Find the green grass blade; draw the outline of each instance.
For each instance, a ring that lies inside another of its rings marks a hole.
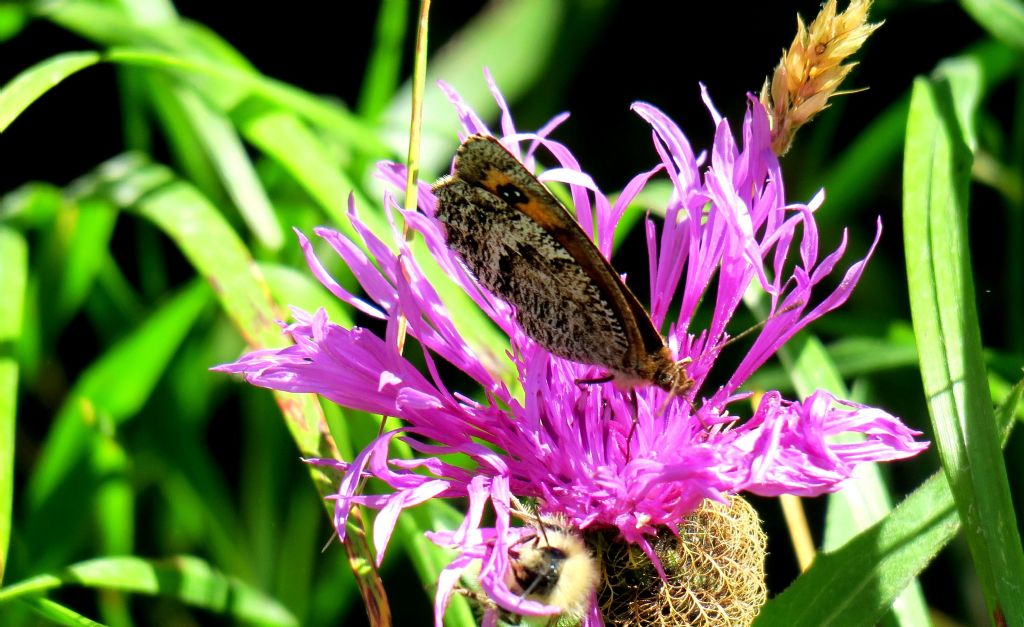
[[[900,155],[900,148],[903,143],[907,112],[910,98],[908,94],[901,96],[871,123],[836,159],[832,159],[832,165],[823,176],[811,181],[815,188],[823,182],[828,194],[827,211],[820,214],[820,219],[837,224],[847,223],[853,212],[871,197],[861,191],[872,186],[881,178],[891,172]],[[1019,52],[998,43],[989,41],[970,48],[960,57],[972,60],[984,68],[984,89],[987,93],[1010,76],[1019,62]],[[796,197],[809,197],[816,189],[807,189]]]
[[[267,195],[259,180],[254,167],[235,129],[223,115],[216,111],[193,91],[186,88],[173,89],[175,96],[181,104],[205,149],[207,155],[219,174],[220,180],[248,226],[263,245],[272,250],[278,250],[284,244],[284,235]]]
[[[43,568],[59,563],[76,541],[73,529],[82,529],[86,523],[80,513],[90,510],[92,493],[83,489],[83,484],[101,480],[103,471],[88,455],[102,445],[103,437],[97,428],[114,427],[136,415],[148,398],[201,311],[209,303],[209,290],[202,283],[193,283],[170,299],[138,328],[110,349],[84,371],[67,397],[51,428],[27,488],[27,507],[23,538],[37,566]]]
[[[348,147],[377,157],[396,154],[378,137],[376,132],[337,102],[311,94],[295,86],[254,73],[242,71],[236,68],[220,66],[207,61],[159,51],[134,48],[114,48],[103,58],[110,61],[132,66],[163,70],[185,78],[212,79],[203,84],[210,89],[223,87],[242,92],[242,96],[256,98],[276,107],[292,112],[343,141]]]
[[[108,255],[109,244],[119,215],[107,202],[95,199],[84,199],[75,206],[66,208],[59,216],[54,239],[56,250],[51,250],[52,256],[42,265],[47,271],[40,276],[42,289],[48,296],[45,317],[48,321],[48,332],[55,336],[79,310],[92,290],[97,276]]]
[[[282,346],[285,342],[275,321],[287,317],[268,297],[267,288],[244,244],[217,209],[185,182],[176,182],[146,196],[136,209],[156,225],[175,242],[197,271],[212,284],[223,308],[251,347]],[[323,439],[318,423],[323,418],[315,400],[308,395],[282,395],[278,397],[287,409],[289,428],[304,456],[329,456],[333,445]],[[329,481],[320,487],[328,488]]]
[[[943,475],[935,475],[895,508],[891,514],[836,551],[819,553],[812,567],[784,592],[765,605],[755,623],[756,627],[777,626],[863,626],[876,624],[890,607],[896,597],[953,537],[958,529],[958,519]]]
[[[914,85],[908,122],[904,171],[904,227],[911,309],[920,357],[922,376],[940,456],[954,496],[975,565],[993,621],[1004,615],[1007,624],[1024,624],[1024,557],[992,409],[981,343],[966,230],[973,139],[972,120],[979,93],[979,67],[961,62],[947,65],[934,83],[919,78]]]
[[[389,154],[389,149],[379,139],[374,129],[339,103],[316,97],[285,83],[264,77],[254,70],[245,57],[212,32],[187,20],[165,20],[156,25],[135,22],[120,9],[105,3],[80,1],[71,3],[47,3],[39,13],[43,17],[76,34],[108,47],[133,46],[141,49],[108,55],[107,60],[152,66],[167,70],[185,70],[186,78],[198,79],[191,85],[223,111],[229,110],[248,97],[261,98],[302,115],[354,148],[374,156]]]
[[[458,119],[443,93],[435,87],[437,80],[443,80],[455,87],[471,107],[485,120],[494,118],[498,109],[482,76],[481,67],[489,68],[507,100],[513,102],[541,77],[548,67],[548,62],[564,18],[564,4],[547,0],[518,0],[514,2],[489,2],[482,11],[469,22],[463,30],[436,53],[430,61],[423,104],[424,115],[420,173],[439,172],[449,164],[457,146]],[[403,129],[388,136],[388,142],[396,151],[404,152],[408,140],[407,133],[411,99],[411,86],[407,83],[395,96],[383,117],[384,128]]]
[[[0,199],[0,223],[8,223],[21,230],[48,228],[63,207],[64,199],[62,190],[54,185],[38,182],[29,182],[3,195]]]
[[[369,120],[374,120],[387,104],[399,83],[404,52],[403,47],[407,26],[408,0],[383,0],[380,4],[372,50],[365,72],[365,77],[360,94],[358,108],[360,115]]]
[[[203,284],[193,283],[171,298],[142,325],[109,350],[80,376],[57,418],[36,467],[29,491],[33,501],[45,497],[61,479],[71,462],[81,452],[79,436],[86,428],[82,412],[105,415],[118,424],[136,414],[148,398],[161,374],[208,301],[209,292]]]
[[[5,4],[0,6],[0,42],[5,42],[11,39],[21,32],[28,20],[25,8],[14,4]]]
[[[100,54],[93,52],[69,52],[52,57],[25,70],[17,75],[0,90],[0,134],[4,131],[24,110],[45,93],[69,76],[100,61]]]
[[[212,197],[221,194],[223,190],[216,169],[213,165],[197,134],[197,129],[190,119],[181,101],[175,96],[175,92],[181,88],[172,77],[150,72],[141,77],[145,82],[148,91],[145,97],[155,116],[157,125],[166,141],[176,169],[181,175],[206,194]],[[146,70],[131,67],[142,73]]]
[[[50,621],[54,624],[63,625],[70,627],[103,627],[103,623],[96,622],[60,604],[45,598],[35,598],[24,601],[37,615]]]
[[[131,460],[128,452],[113,438],[107,437],[102,439],[94,449],[91,464],[103,480],[94,492],[95,522],[98,532],[99,543],[95,550],[102,555],[131,555],[135,546],[136,496],[133,490],[131,472]],[[132,622],[127,597],[119,592],[112,591],[99,597],[98,602],[101,616],[106,623],[117,626],[129,626]]]
[[[1024,52],[1024,4],[1017,0],[961,0],[960,4],[967,13],[996,39],[1014,48],[1019,52]]]
[[[173,240],[201,275],[211,282],[226,312],[251,347],[258,348],[281,345],[283,340],[274,319],[285,319],[273,301],[267,297],[267,289],[244,245],[216,209],[187,184],[178,182],[145,197],[138,207],[139,212],[154,222]],[[315,397],[308,394],[288,394],[275,391],[275,397],[285,417],[287,426],[299,450],[304,456],[338,458],[338,452],[326,429],[323,414]],[[336,480],[316,466],[309,466],[308,470],[318,493],[323,497],[333,492]],[[353,539],[346,542],[346,549],[369,556],[369,548],[353,534]],[[366,570],[360,576],[369,580],[377,577],[375,570]],[[334,506],[324,500],[324,507],[330,512]]]
[[[195,79],[197,88],[230,88],[240,93],[239,101],[247,97],[255,98],[298,115],[342,141],[348,146],[374,156],[396,154],[378,138],[376,132],[338,103],[311,94],[286,83],[253,72],[241,70],[235,67],[160,51],[131,48],[113,48],[104,57],[106,61],[141,67],[149,67],[171,72],[182,77]]]
[[[115,557],[94,559],[72,565],[60,573],[41,575],[0,590],[0,603],[39,595],[66,585],[78,585],[92,588],[166,597],[186,604],[222,614],[240,621],[253,621],[261,624],[290,626],[299,624],[293,615],[278,602],[239,580],[226,576],[200,559],[188,555],[164,560],[149,560],[133,557]]]
[[[948,483],[943,474],[935,474],[893,509],[892,513],[835,551],[819,553],[810,569],[798,578],[789,588],[766,604],[755,623],[755,627],[778,626],[807,627],[843,625],[860,626],[877,624],[904,588],[957,533],[960,525]],[[1014,388],[995,415],[1004,446],[1024,390],[1023,379]]]
[[[215,206],[184,181],[175,181],[145,196],[134,209],[152,222],[175,242],[199,274],[211,282],[222,305],[238,327],[244,330],[243,336],[250,345],[257,346],[281,345],[284,341],[274,320],[282,318],[281,314],[266,297],[265,286],[252,265],[252,257],[245,245]]]
[[[2,583],[7,561],[12,518],[12,503],[14,487],[14,440],[17,415],[17,398],[19,370],[14,353],[14,346],[21,333],[28,268],[27,244],[19,233],[0,225],[0,294],[4,294],[0,301],[0,583]]]
[[[347,200],[350,193],[356,193],[356,204],[362,211],[361,216],[374,233],[382,235],[388,230],[382,211],[377,208],[358,191],[358,186],[339,169],[327,146],[293,113],[263,104],[242,107],[231,116],[247,140],[277,162],[306,191],[329,218],[350,237],[356,236],[347,219]],[[295,243],[295,239],[290,236],[289,241]]]

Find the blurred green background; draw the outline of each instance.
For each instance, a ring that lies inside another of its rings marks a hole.
[[[341,226],[348,193],[379,226],[382,194],[371,173],[376,160],[404,159],[416,10],[415,2],[247,4],[147,0],[0,3],[0,130],[0,524],[0,541],[10,528],[9,555],[1,549],[0,625],[82,624],[86,618],[110,625],[264,624],[361,625],[368,621],[342,549],[334,542],[324,504],[300,457],[317,448],[288,430],[271,395],[207,368],[237,358],[248,341],[281,344],[270,321],[292,303],[310,311],[324,305],[338,322],[354,318],[308,276],[290,227]],[[880,215],[885,229],[882,242],[848,305],[814,325],[791,346],[790,363],[763,369],[750,386],[803,393],[791,361],[822,339],[825,359],[860,401],[884,407],[933,439],[911,325],[902,226],[904,136],[913,80],[957,59],[970,61],[979,79],[969,218],[971,254],[989,387],[997,404],[1005,399],[1024,362],[1024,184],[1023,27],[1019,3],[876,2],[871,19],[886,23],[868,42],[844,88],[868,90],[841,97],[803,132],[783,162],[790,201],[805,201],[824,186],[827,200],[817,215],[824,250],[832,250],[849,228],[847,264],[864,255]],[[656,163],[648,127],[628,109],[633,100],[651,101],[677,121],[698,151],[710,146],[714,128],[699,95],[700,81],[736,130],[750,92],[756,92],[794,36],[796,12],[810,21],[818,2],[706,4],[666,7],[608,0],[511,0],[487,3],[434,3],[431,14],[422,179],[445,172],[458,141],[456,118],[434,81],[450,82],[498,129],[482,68],[490,67],[522,130],[533,130],[564,110],[573,114],[555,133],[606,192]],[[405,517],[381,570],[397,625],[430,624],[432,574],[446,559],[426,549],[421,530],[451,521],[454,511],[440,507]],[[916,618],[887,613],[889,624],[983,624],[987,613],[966,541],[957,538],[921,572]],[[776,501],[753,499],[769,532],[768,586],[774,596],[799,575]],[[323,407],[346,460],[377,432],[377,419]],[[918,458],[881,469],[895,501],[941,467],[934,448]],[[621,243],[615,264],[632,275],[646,274],[646,251],[639,228]],[[1020,505],[1023,441],[1015,436],[1005,449],[1011,494]],[[830,547],[826,498],[805,502],[815,538]],[[465,608],[452,612],[452,625],[467,622]],[[88,561],[106,556],[134,556],[142,559]],[[267,283],[252,279],[254,259]]]

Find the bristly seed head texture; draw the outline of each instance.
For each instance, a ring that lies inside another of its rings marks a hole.
[[[857,63],[842,63],[858,51],[865,41],[883,23],[868,23],[866,18],[873,0],[852,0],[844,12],[837,14],[836,0],[828,0],[808,29],[798,15],[798,31],[789,49],[785,52],[770,81],[765,81],[759,100],[770,113],[773,151],[778,155],[784,155],[791,145],[796,131],[828,106],[828,101],[836,92],[839,86]]]

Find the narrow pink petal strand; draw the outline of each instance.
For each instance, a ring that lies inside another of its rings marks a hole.
[[[489,69],[484,68],[484,76],[489,89],[497,104],[501,113],[501,123],[502,135],[506,136],[510,135],[514,135],[516,131],[508,105],[497,86]]]
[[[375,177],[390,185],[393,189],[405,191],[407,172],[405,165],[388,161],[379,161],[375,173]],[[421,180],[417,185],[417,205],[427,216],[434,216],[436,212],[436,199],[432,192],[432,184]]]
[[[749,420],[732,412],[751,396],[739,387],[794,334],[847,300],[880,239],[881,224],[866,256],[848,267],[839,285],[824,296],[813,292],[843,262],[847,237],[821,261],[815,213],[825,199],[822,191],[805,204],[787,204],[779,161],[771,150],[767,114],[750,96],[737,140],[701,85],[701,93],[716,128],[713,147],[696,155],[678,125],[651,104],[635,103],[632,108],[652,126],[653,167],[634,176],[612,204],[566,147],[547,136],[566,116],[558,115],[537,133],[517,132],[505,101],[488,73],[487,81],[501,112],[502,142],[530,168],[540,147],[557,162],[541,178],[568,184],[578,222],[607,258],[623,212],[653,177],[663,172],[674,189],[660,226],[645,219],[653,320],[658,327],[678,307],[665,341],[676,358],[692,358],[686,369],[697,385],[685,395],[669,399],[665,390],[642,383],[627,391],[611,383],[581,383],[605,375],[605,368],[574,363],[548,353],[517,326],[512,307],[484,290],[446,244],[444,227],[435,218],[437,201],[428,182],[418,184],[419,211],[402,211],[386,191],[383,206],[391,233],[372,233],[361,220],[350,197],[348,215],[356,235],[353,239],[327,228],[314,230],[350,269],[366,296],[357,298],[334,280],[304,234],[296,233],[312,274],[338,299],[386,324],[384,339],[363,328],[346,329],[330,322],[322,309],[311,314],[293,308],[293,322],[282,326],[295,345],[251,352],[214,370],[242,374],[251,384],[290,392],[317,393],[344,407],[400,418],[405,426],[377,437],[351,461],[307,460],[336,469],[343,476],[333,499],[335,529],[342,539],[353,504],[379,510],[373,527],[376,558],[382,558],[401,511],[437,497],[468,500],[467,512],[457,530],[427,531],[428,539],[457,553],[438,578],[433,618],[437,626],[465,568],[479,568],[479,589],[500,608],[526,616],[549,616],[561,610],[526,599],[508,588],[509,549],[536,532],[531,525],[513,526],[510,508],[514,497],[535,499],[542,514],[560,516],[572,529],[615,529],[621,541],[637,544],[663,573],[649,539],[663,527],[673,528],[705,499],[722,501],[734,493],[816,495],[838,490],[860,464],[909,458],[927,447],[913,430],[883,410],[844,401],[822,390],[803,401],[791,401],[769,389]],[[771,311],[747,353],[719,389],[704,390],[704,383],[730,333],[729,324],[750,286],[764,291]],[[455,320],[424,270],[422,250],[509,338],[507,345],[471,349],[465,321]],[[440,84],[462,123],[463,136],[491,131],[451,86]],[[400,317],[417,344],[426,369],[416,368],[397,348]],[[393,190],[405,189],[405,168],[382,162],[377,173]],[[515,367],[523,393],[515,398],[493,373],[509,369]],[[417,454],[412,459],[391,458],[388,448],[396,436]],[[386,486],[379,495],[360,493],[370,476]],[[700,306],[711,319],[708,328],[690,329]],[[603,624],[593,598],[584,625]],[[416,248],[408,244],[398,219],[418,234]],[[839,444],[837,434],[863,433],[860,441]],[[495,625],[499,616],[492,609],[484,620]]]
[[[766,426],[758,430],[741,428],[737,431],[741,440],[751,441],[758,460],[743,487],[747,491],[766,496],[791,493],[809,496],[837,490],[859,463],[902,459],[916,454],[928,447],[927,443],[915,442],[914,437],[921,434],[903,426],[896,418],[880,410],[838,400],[827,392],[819,390],[802,403],[789,403],[781,400],[777,393],[764,396],[755,418]],[[831,445],[824,438],[843,432],[861,432],[867,437],[864,441],[845,445]]]
[[[457,584],[466,568],[470,566],[474,560],[464,555],[456,558],[445,567],[438,576],[437,586],[435,594],[434,612],[435,626],[442,627],[445,610]]]
[[[722,117],[714,106],[709,93],[704,83],[700,83],[700,90],[702,99],[710,113],[713,121],[716,127],[719,125],[723,118]]]
[[[585,616],[581,627],[604,627],[605,625],[603,618],[600,611],[600,607],[597,601],[596,593],[590,600],[589,608]]]
[[[310,241],[299,231],[295,230],[308,265],[315,278],[334,295],[341,300],[349,304],[359,311],[376,318],[381,319],[385,318],[385,313],[370,305],[363,300],[349,293],[334,280],[322,265],[312,248]]]
[[[374,546],[376,554],[376,567],[380,566],[388,543],[393,532],[399,514],[405,509],[427,501],[444,491],[448,486],[447,482],[441,481],[431,481],[411,490],[407,490],[396,493],[400,498],[391,498],[386,505],[380,509],[374,522]]]
[[[597,185],[589,175],[574,169],[559,167],[546,170],[536,177],[541,181],[553,181],[562,182],[567,184],[580,186],[594,191],[598,191]]]
[[[629,204],[633,202],[646,185],[651,178],[663,170],[664,166],[658,165],[650,170],[638,174],[631,179],[623,189],[613,205],[609,217],[609,224],[603,225],[611,235],[614,231],[614,228],[619,222],[627,209]]]
[[[467,136],[475,134],[493,135],[482,120],[451,86],[442,81],[438,81],[438,86],[446,96],[454,107],[465,132]]]
[[[540,137],[545,138],[550,135],[553,131],[570,117],[569,112],[563,112],[556,115],[539,129],[536,134]],[[533,149],[531,146],[531,150],[526,154],[531,154]]]
[[[649,104],[641,102],[635,102],[631,108],[650,124],[660,139],[668,148],[669,152],[675,160],[675,170],[687,178],[681,180],[684,190],[699,185],[699,175],[697,169],[697,164],[689,142],[676,124],[657,108]]]

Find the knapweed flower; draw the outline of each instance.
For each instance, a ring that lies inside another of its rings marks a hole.
[[[756,99],[750,97],[737,144],[730,126],[704,97],[717,130],[710,156],[696,156],[680,129],[658,109],[642,102],[632,108],[652,126],[658,165],[632,179],[614,203],[602,194],[568,149],[548,136],[560,118],[536,133],[517,133],[502,97],[491,83],[501,110],[501,142],[531,169],[541,147],[559,163],[540,177],[567,183],[580,224],[608,258],[615,229],[628,205],[653,176],[667,176],[674,190],[662,223],[646,220],[652,321],[663,330],[675,359],[690,358],[687,371],[697,384],[682,397],[668,399],[668,392],[649,384],[622,391],[613,384],[579,384],[604,373],[552,355],[521,332],[508,305],[481,289],[446,243],[429,184],[419,185],[419,212],[402,212],[389,194],[384,199],[392,229],[385,239],[367,229],[350,200],[349,216],[360,242],[327,228],[315,230],[349,266],[366,296],[349,293],[328,274],[305,236],[298,235],[312,272],[335,296],[364,314],[386,321],[386,337],[331,323],[323,310],[311,314],[294,310],[295,321],[284,328],[296,344],[285,349],[256,351],[219,370],[243,373],[250,383],[284,391],[317,393],[345,407],[401,418],[405,426],[379,436],[350,462],[328,461],[344,472],[336,498],[335,528],[343,537],[349,509],[354,503],[376,509],[375,542],[379,560],[402,510],[434,498],[467,498],[467,513],[459,529],[430,532],[431,540],[458,552],[438,580],[434,615],[438,626],[462,571],[477,566],[479,588],[499,607],[526,616],[561,612],[508,589],[509,551],[535,530],[510,524],[513,497],[531,498],[541,515],[555,516],[576,530],[598,530],[641,549],[660,570],[651,540],[661,531],[674,529],[706,499],[726,503],[735,493],[817,495],[839,489],[859,463],[907,458],[926,448],[894,415],[819,391],[802,401],[786,400],[778,391],[766,391],[748,419],[733,411],[733,405],[750,396],[739,387],[794,334],[847,299],[864,269],[866,258],[850,265],[836,288],[824,294],[811,293],[835,269],[846,249],[845,234],[838,249],[820,259],[814,213],[824,199],[820,193],[807,204],[786,204],[780,167],[771,147],[768,115]],[[771,310],[748,352],[731,373],[715,373],[722,384],[707,390],[704,385],[728,336],[725,328],[751,285],[765,292]],[[508,345],[472,348],[471,330],[460,327],[421,268],[435,262],[508,337]],[[400,317],[422,349],[427,372],[420,372],[396,347]],[[465,134],[494,134],[452,89],[444,87],[457,111]],[[437,361],[442,359],[479,385],[480,390],[454,390],[442,379]],[[432,259],[417,259],[393,217],[398,213],[425,243]],[[495,370],[495,356],[504,353],[517,374],[522,393],[513,393]],[[389,458],[389,442],[402,438],[421,457],[410,459]],[[359,489],[368,474],[391,486],[387,494],[360,494]],[[398,187],[404,184],[404,168],[384,163],[379,174]],[[690,328],[703,298],[712,311],[708,328]],[[837,444],[830,437],[847,431],[865,434],[861,442]],[[603,624],[593,601],[583,623]],[[494,524],[481,523],[489,507]]]

